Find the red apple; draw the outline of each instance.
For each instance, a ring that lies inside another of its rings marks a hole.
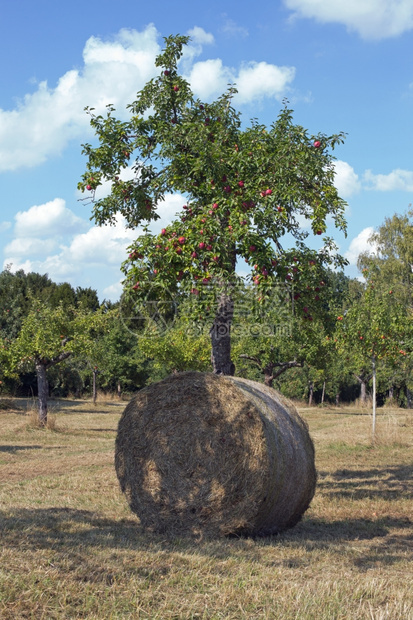
[[[86,187],[86,188],[89,192],[92,188],[92,187],[89,183]]]
[[[204,249],[206,245],[204,242],[200,242],[198,245],[198,246],[200,249]]]
[[[315,141],[314,143],[314,147],[317,148],[319,148],[321,146],[321,142],[319,141]]]
[[[267,189],[265,193],[266,195],[270,195],[272,194],[272,190],[271,189]]]
[[[186,238],[184,236],[180,236],[182,237],[179,237],[178,241],[180,242],[178,243],[184,244],[186,242]]]
[[[191,253],[191,258],[195,258],[197,257],[197,253],[195,251]]]
[[[165,228],[164,227],[161,231],[161,235],[165,236],[167,232]]]
[[[254,252],[256,251],[256,247],[255,245],[251,245],[250,247],[249,245],[249,250],[250,252]]]
[[[179,86],[175,85],[173,88],[174,91],[177,92],[179,91]]]
[[[212,206],[212,207],[214,210],[218,209],[218,204],[216,203],[215,202]]]
[[[244,187],[244,183],[243,181],[239,181],[238,184],[238,186],[242,188]]]

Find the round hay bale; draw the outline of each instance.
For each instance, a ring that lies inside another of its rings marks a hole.
[[[294,406],[276,391],[262,384],[244,379],[207,373],[189,372],[174,375],[141,390],[125,409],[119,423],[116,442],[115,465],[121,488],[126,495],[132,511],[137,514],[143,527],[159,532],[222,535],[236,534],[259,535],[276,533],[295,525],[308,507],[314,494],[316,481],[313,444],[306,424],[299,416]]]

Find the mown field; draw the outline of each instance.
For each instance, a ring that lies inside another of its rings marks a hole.
[[[299,411],[307,421],[315,444],[319,480],[316,495],[301,524],[281,535],[259,539],[196,540],[159,536],[143,532],[119,490],[113,462],[117,422],[125,403],[73,401],[51,402],[53,430],[33,429],[23,401],[15,401],[20,410],[0,412],[0,618],[6,620],[28,618],[49,620],[58,618],[107,620],[122,618],[187,619],[195,618],[220,619],[264,618],[281,620],[368,619],[408,620],[413,618],[413,450],[413,414],[404,410],[383,409],[378,412],[376,445],[370,445],[371,417],[365,410],[352,408],[303,408]]]

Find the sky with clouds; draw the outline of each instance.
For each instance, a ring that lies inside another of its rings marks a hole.
[[[192,39],[180,66],[196,95],[207,102],[225,92],[227,85],[235,83],[239,91],[234,101],[246,125],[252,117],[271,125],[287,97],[294,112],[295,121],[314,133],[348,133],[346,142],[336,150],[336,186],[347,203],[348,237],[328,229],[349,261],[348,275],[357,276],[357,255],[368,247],[369,235],[388,217],[407,210],[413,198],[412,122],[413,109],[413,0],[282,0],[274,1],[214,0],[204,3],[129,0],[58,3],[53,0],[16,0],[3,6],[0,24],[0,51],[7,62],[1,63],[0,120],[0,257],[2,267],[47,273],[55,281],[96,288],[101,299],[118,299],[121,291],[119,266],[126,256],[126,248],[139,232],[126,229],[120,217],[114,226],[98,228],[90,220],[91,208],[76,189],[85,165],[80,144],[93,140],[85,105],[102,111],[109,102],[115,106],[119,117],[127,119],[126,105],[155,73],[154,60],[168,34],[189,34]],[[159,229],[173,218],[184,202],[184,196],[170,195],[160,207]]]

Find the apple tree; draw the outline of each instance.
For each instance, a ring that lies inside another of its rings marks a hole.
[[[156,60],[157,74],[138,94],[136,100],[128,106],[130,117],[126,122],[116,118],[114,106],[108,105],[106,115],[96,114],[93,108],[87,108],[98,145],[83,144],[83,152],[87,157],[86,170],[79,185],[93,203],[93,218],[98,225],[114,223],[120,213],[130,228],[144,227],[129,250],[129,256],[123,265],[126,291],[142,302],[156,298],[161,302],[173,296],[185,294],[193,298],[194,312],[204,316],[204,307],[215,307],[209,329],[214,373],[234,374],[234,366],[231,356],[231,327],[238,288],[241,283],[240,269],[250,269],[248,277],[255,287],[270,291],[273,284],[292,283],[300,279],[300,265],[294,269],[282,246],[282,240],[287,234],[298,249],[305,250],[308,235],[325,235],[327,216],[340,230],[345,230],[344,204],[334,185],[334,158],[331,151],[344,140],[344,133],[311,135],[306,129],[294,123],[292,110],[286,104],[269,128],[253,119],[248,126],[242,125],[240,113],[231,105],[237,89],[233,86],[213,102],[204,102],[194,97],[188,82],[179,74],[179,61],[189,38],[184,36],[170,36],[165,39],[165,47]],[[183,196],[181,213],[158,234],[151,233],[150,224],[159,217],[158,206],[172,192]],[[317,257],[320,262],[342,264],[331,237],[323,236],[324,244]],[[109,194],[99,199],[96,191],[103,184],[110,187]],[[127,169],[131,172],[128,179],[121,173]]]
[[[32,299],[32,309],[23,320],[20,331],[16,339],[11,342],[8,351],[8,359],[7,374],[12,375],[17,372],[34,368],[37,376],[39,409],[38,414],[40,425],[45,426],[47,422],[48,398],[49,391],[48,387],[47,370],[51,367],[62,362],[73,355],[79,355],[86,356],[93,348],[95,334],[105,320],[105,315],[100,311],[92,313],[83,309],[69,308],[64,308],[62,304],[55,308],[50,308]]]
[[[365,369],[369,362],[373,384],[373,413],[372,436],[374,441],[376,421],[376,388],[377,366],[386,362],[396,364],[409,354],[412,329],[412,316],[406,308],[405,304],[400,302],[393,294],[393,289],[384,290],[376,284],[366,267],[363,271],[366,281],[364,292],[345,312],[337,317],[337,348],[340,355],[350,355],[352,365]]]

